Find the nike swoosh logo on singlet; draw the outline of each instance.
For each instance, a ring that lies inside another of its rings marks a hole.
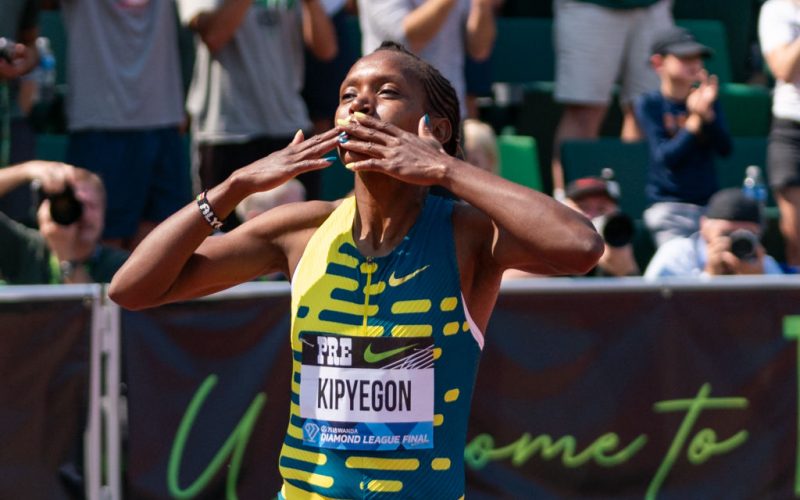
[[[406,275],[399,278],[395,276],[394,270],[389,278],[388,282],[391,287],[395,287],[399,286],[415,277],[419,274],[427,269],[430,265],[425,265],[425,266],[414,271]]]
[[[374,353],[371,348],[371,344],[370,343],[364,353],[364,360],[368,363],[375,363],[390,357],[394,355],[407,350],[415,346],[415,344],[394,349],[378,353]]]

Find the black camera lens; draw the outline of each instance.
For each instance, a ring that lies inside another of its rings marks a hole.
[[[740,229],[733,231],[728,235],[730,239],[730,250],[735,256],[741,260],[754,260],[756,257],[756,250],[759,244],[758,237],[753,233],[744,229]]]
[[[73,189],[69,185],[62,192],[53,194],[44,194],[43,198],[50,200],[50,214],[52,219],[57,223],[61,225],[71,225],[81,218],[83,211],[83,205],[75,196]]]
[[[4,59],[7,63],[13,63],[15,52],[15,42],[12,40],[4,37],[0,37],[0,58]]]
[[[632,241],[635,230],[633,221],[629,216],[621,212],[615,212],[605,216],[599,217],[593,220],[596,228],[608,245],[612,247],[622,247],[628,245]]]

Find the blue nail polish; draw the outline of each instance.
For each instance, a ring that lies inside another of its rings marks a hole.
[[[427,112],[424,116],[424,122],[426,126],[430,127],[431,123],[430,122],[430,117],[428,113]]]
[[[349,141],[349,137],[346,132],[342,132],[339,136],[338,141],[339,143],[343,144]]]
[[[327,156],[329,157],[325,157],[322,159],[331,163],[335,162],[338,158],[337,156]]]

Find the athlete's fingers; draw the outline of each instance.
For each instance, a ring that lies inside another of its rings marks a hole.
[[[376,158],[370,158],[365,160],[354,162],[349,163],[344,166],[350,170],[355,172],[360,171],[384,171],[386,170],[385,166],[386,164],[385,160]]]
[[[304,141],[304,134],[302,130],[303,129],[298,129],[298,130],[294,136],[293,140],[291,141],[290,145],[297,145]]]
[[[372,142],[353,139],[348,140],[340,143],[340,147],[346,150],[372,157],[385,157],[387,153],[387,147]]]
[[[418,136],[425,138],[431,138],[435,140],[435,137],[432,131],[430,124],[430,117],[427,113],[421,117],[418,124]]]
[[[346,132],[348,136],[355,137],[373,142],[377,142],[384,145],[388,145],[393,137],[397,137],[402,131],[398,128],[392,125],[359,112],[357,112],[346,120],[338,120],[337,123],[342,130]]]
[[[304,160],[296,163],[297,173],[303,173],[309,171],[318,170],[326,168],[330,166],[337,159],[334,157],[327,157],[325,158],[308,160]]]
[[[298,149],[294,152],[294,156],[305,159],[310,158],[318,158],[335,149],[339,143],[337,133],[327,134],[315,136],[307,140],[302,144],[298,146]]]

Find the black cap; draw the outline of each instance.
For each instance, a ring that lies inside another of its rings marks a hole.
[[[698,42],[692,33],[685,29],[677,26],[674,26],[655,35],[651,53],[665,55],[669,54],[681,57],[686,56],[699,55],[705,58],[712,56],[714,52],[711,48]]]
[[[762,220],[761,213],[761,209],[759,203],[755,200],[746,196],[740,188],[729,188],[718,191],[710,198],[705,215],[709,219],[719,219],[740,222],[752,222],[760,225]]]
[[[575,180],[569,183],[565,190],[566,197],[574,201],[577,201],[585,197],[595,195],[604,195],[615,201],[619,200],[619,190],[615,183],[612,184],[605,179],[598,177],[583,177]]]

